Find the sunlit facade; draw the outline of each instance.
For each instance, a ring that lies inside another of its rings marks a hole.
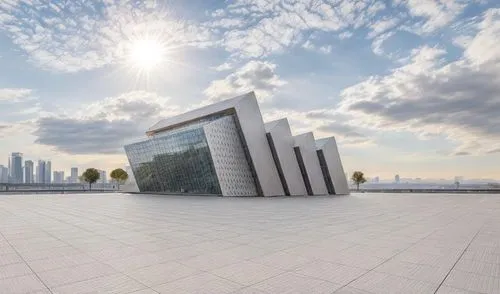
[[[251,92],[243,95],[160,121],[148,130],[146,140],[124,146],[139,192],[152,192],[172,194],[236,196],[263,196],[306,195],[306,190],[294,149],[295,143],[286,119],[264,125],[255,94]],[[317,188],[311,195],[319,195],[328,194],[320,169],[320,165],[313,140],[307,151],[308,160],[317,164],[319,178],[311,181],[315,183],[322,183],[323,190]],[[310,159],[311,154],[315,157]]]

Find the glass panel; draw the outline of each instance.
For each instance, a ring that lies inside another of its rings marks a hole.
[[[209,123],[211,119],[196,122],[180,128],[160,133],[146,141],[124,146],[133,172],[141,192],[189,193],[194,194],[222,194],[202,125]]]

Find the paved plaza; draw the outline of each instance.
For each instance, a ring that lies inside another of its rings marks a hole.
[[[137,294],[168,293],[396,293],[500,293],[500,195],[388,194],[356,194],[340,197],[248,198],[194,197],[111,194],[58,195],[0,195],[0,293],[133,293]]]

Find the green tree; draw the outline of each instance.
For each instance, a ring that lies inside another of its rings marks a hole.
[[[117,168],[111,172],[110,177],[117,182],[118,186],[118,190],[120,190],[120,184],[124,184],[128,178],[128,173],[124,170],[120,168]]]
[[[96,182],[100,177],[100,174],[98,170],[94,168],[88,168],[82,175],[83,180],[89,184],[90,191],[91,189],[92,184]]]
[[[351,179],[357,187],[358,192],[359,190],[359,185],[365,183],[367,181],[365,177],[364,178],[364,173],[360,171],[355,171],[352,175]]]

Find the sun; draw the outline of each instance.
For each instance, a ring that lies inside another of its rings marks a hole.
[[[160,42],[156,40],[150,39],[138,39],[140,40],[135,40],[131,43],[129,53],[129,61],[132,66],[142,71],[150,71],[158,67],[163,62],[166,57],[166,50],[164,45]]]

